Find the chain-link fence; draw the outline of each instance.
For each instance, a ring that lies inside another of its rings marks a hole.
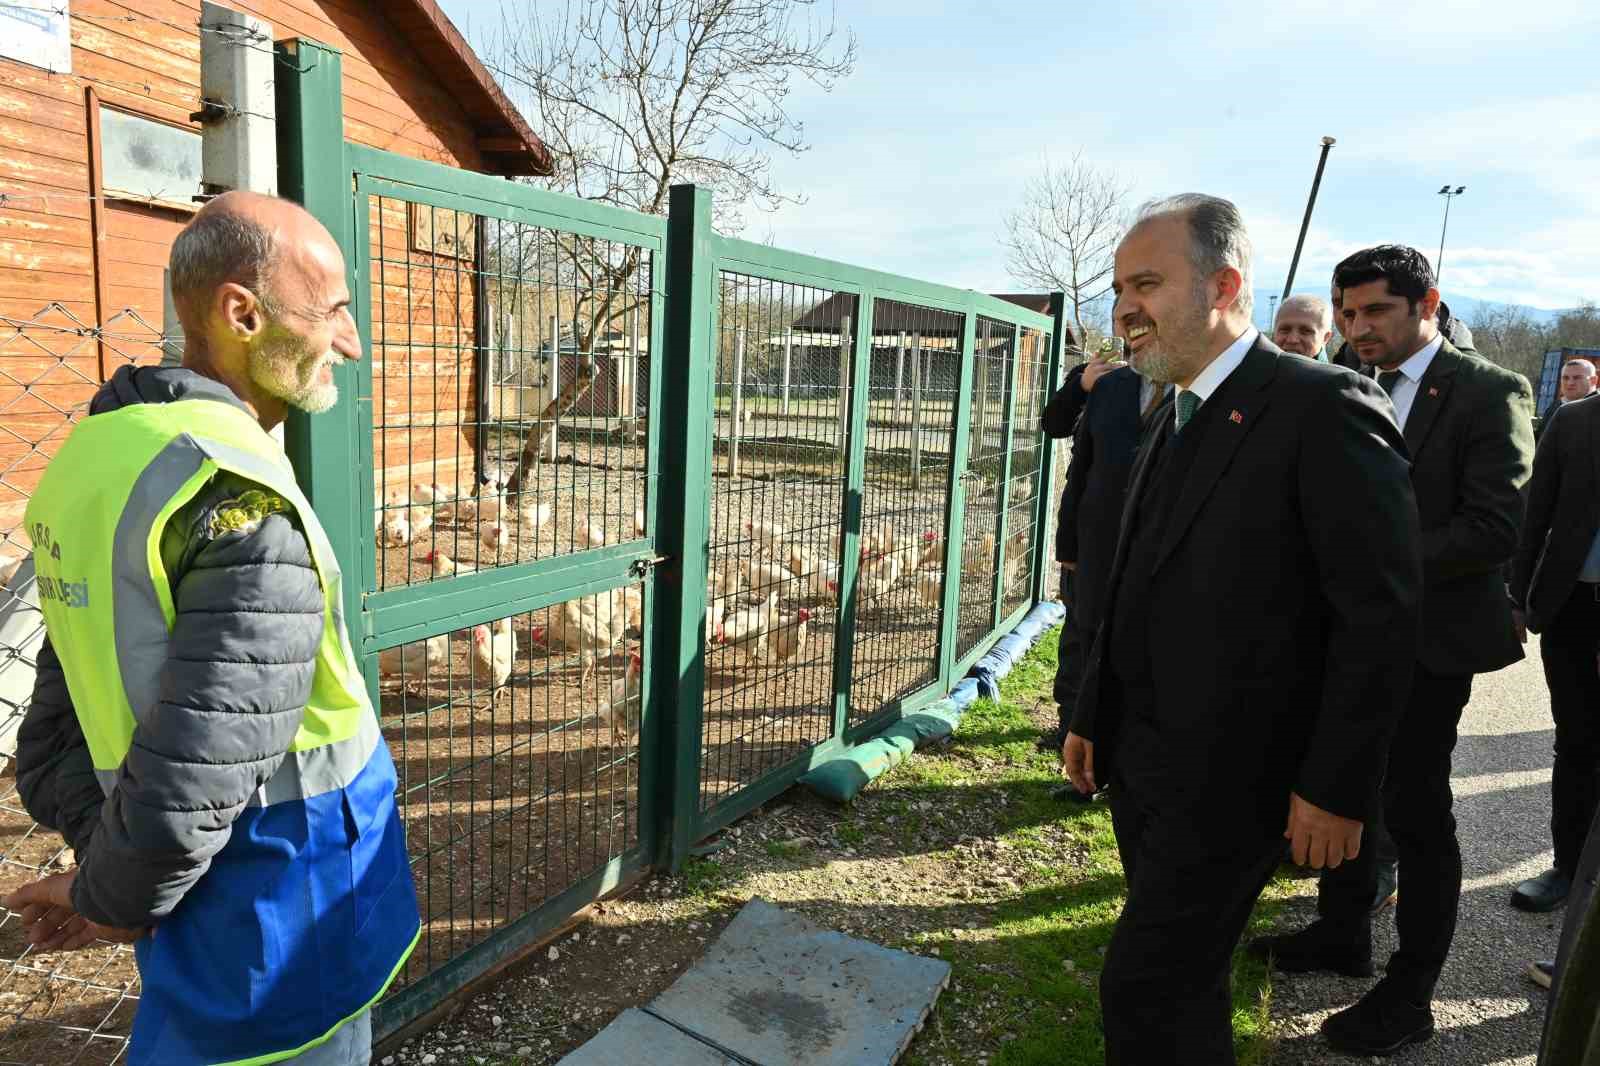
[[[33,823],[18,794],[15,762],[18,731],[31,696],[37,653],[45,632],[32,581],[31,546],[23,526],[23,510],[44,469],[105,378],[124,365],[157,363],[161,356],[161,332],[132,309],[116,311],[101,322],[82,318],[66,305],[52,303],[24,317],[0,316],[0,895],[47,874],[64,872],[73,860],[58,834]],[[138,993],[138,979],[131,950],[125,946],[98,945],[74,953],[38,955],[25,942],[19,916],[0,910],[0,1064],[113,1063],[122,1057]]]

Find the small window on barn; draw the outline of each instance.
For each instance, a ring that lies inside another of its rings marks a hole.
[[[198,132],[103,106],[100,110],[103,194],[107,196],[150,202],[191,211],[199,206],[192,198],[200,191],[202,138]]]

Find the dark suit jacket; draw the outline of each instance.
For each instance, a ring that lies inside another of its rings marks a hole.
[[[1532,477],[1527,494],[1527,507],[1514,566],[1511,588],[1512,600],[1525,609],[1529,629],[1540,630],[1557,615],[1569,599],[1600,522],[1600,393],[1553,410],[1534,457]]]
[[[1505,567],[1516,550],[1523,509],[1521,491],[1530,476],[1532,457],[1532,392],[1526,379],[1477,357],[1463,354],[1446,340],[1419,383],[1404,429],[1423,535],[1423,640],[1418,662],[1436,674],[1469,674],[1493,671],[1523,658],[1521,646],[1515,637],[1505,585]]]
[[[1137,452],[1141,432],[1140,378],[1131,368],[1123,367],[1104,375],[1088,395],[1075,431],[1072,456],[1062,502],[1058,529],[1070,523],[1074,527],[1067,542],[1076,552],[1068,560],[1077,563],[1077,577],[1074,586],[1074,619],[1088,632],[1101,620],[1104,596],[1115,551],[1125,492]]]
[[[1420,531],[1403,445],[1388,402],[1376,383],[1341,368],[1285,355],[1263,337],[1208,401],[1228,414],[1210,424],[1170,517],[1149,587],[1150,652],[1157,732],[1176,763],[1170,797],[1197,810],[1222,809],[1224,826],[1257,833],[1282,831],[1291,790],[1324,809],[1357,819],[1373,812],[1393,730],[1407,698],[1417,649],[1421,590]],[[1110,781],[1124,700],[1107,663],[1108,624],[1100,627],[1071,729],[1095,742],[1095,777]],[[1114,612],[1129,538],[1126,510],[1108,595],[1107,618]],[[1153,427],[1141,447],[1128,493],[1130,506],[1141,490],[1156,433]],[[1156,415],[1171,418],[1170,400]]]

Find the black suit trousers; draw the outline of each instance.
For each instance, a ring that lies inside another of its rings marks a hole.
[[[1460,720],[1471,693],[1472,675],[1433,675],[1418,664],[1409,701],[1391,745],[1382,794],[1382,822],[1392,839],[1398,862],[1400,892],[1395,916],[1399,945],[1388,963],[1388,980],[1414,1002],[1429,1002],[1454,935],[1462,876],[1462,866],[1450,785],[1451,760]],[[1372,846],[1380,827],[1370,823],[1365,828],[1359,857],[1323,874],[1319,888],[1319,910],[1333,926],[1345,928],[1352,940],[1370,937],[1370,910],[1376,889],[1380,848]]]
[[[1600,644],[1600,586],[1578,583],[1557,616],[1546,624],[1540,638],[1541,657],[1550,695],[1555,732],[1551,827],[1556,867],[1571,876],[1576,871],[1588,831],[1600,804],[1600,671],[1596,657]]]
[[[1181,1063],[1197,1066],[1231,1066],[1234,1062],[1230,984],[1231,959],[1255,902],[1281,857],[1281,838],[1276,835],[1250,836],[1224,825],[1204,824],[1187,804],[1130,786],[1126,776],[1117,774],[1110,789],[1113,823],[1129,892],[1107,951],[1100,986],[1107,1066],[1145,1066]]]

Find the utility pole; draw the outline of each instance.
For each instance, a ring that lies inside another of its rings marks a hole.
[[[1439,190],[1438,195],[1445,196],[1445,208],[1438,255],[1435,266],[1435,280],[1436,286],[1442,274],[1443,255],[1448,224],[1448,218],[1451,199],[1464,193],[1466,186],[1457,186],[1452,190],[1451,185],[1447,184]]]
[[[1287,276],[1282,298],[1287,299],[1290,293],[1317,196],[1329,152],[1336,142],[1334,137],[1324,136],[1321,140],[1321,151],[1302,224]]]
[[[189,117],[202,126],[202,193],[196,198],[204,200],[229,190],[246,189],[274,196],[277,190],[277,171],[275,105],[275,65],[271,25],[252,16],[203,0],[200,13],[201,109]],[[162,366],[174,366],[181,361],[184,340],[171,295],[170,279],[164,275]]]

